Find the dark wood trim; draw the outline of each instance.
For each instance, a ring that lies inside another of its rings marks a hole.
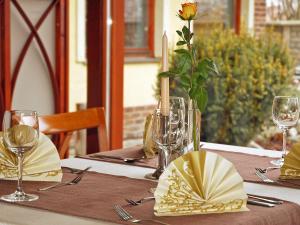
[[[59,4],[56,7],[56,30],[55,34],[56,36],[55,40],[56,40],[55,46],[56,50],[56,69],[55,67],[56,80],[58,88],[58,97],[56,101],[58,105],[55,113],[62,113],[68,111],[68,85],[69,57],[68,28],[68,0],[59,0]]]
[[[234,18],[234,26],[236,34],[239,34],[240,33],[241,25],[241,0],[235,0],[235,4],[234,8],[235,6],[234,13],[235,13]]]
[[[148,4],[148,44],[147,48],[131,48],[125,47],[125,53],[126,57],[140,57],[138,56],[145,57],[154,57],[154,27],[155,19],[154,21],[155,11],[155,0],[147,0]],[[125,8],[125,3],[123,6],[124,10]],[[124,16],[124,12],[123,10],[123,14]],[[124,22],[124,17],[123,20]]]
[[[70,49],[69,50],[70,45],[69,43],[70,37],[70,26],[69,28],[70,22],[69,20],[70,16],[69,9],[70,9],[69,5],[69,0],[66,0],[65,13],[65,54],[66,58],[65,63],[65,93],[64,91],[65,100],[64,111],[67,112],[69,111],[69,63],[70,55],[69,57]]]
[[[124,30],[125,26],[124,21],[124,9],[125,4],[124,0],[112,0],[112,19],[113,21],[111,33],[111,81],[111,96],[110,131],[110,137],[111,149],[115,149],[122,148],[123,142],[123,79],[124,57]]]
[[[3,85],[3,81],[4,67],[3,69],[4,63],[4,42],[3,44],[4,36],[4,15],[4,5],[3,0],[0,0],[0,89],[0,113],[1,119],[3,116],[3,112],[5,107],[4,104],[4,94]]]
[[[55,23],[55,47],[56,61],[55,74],[56,78],[55,81],[58,88],[58,95],[55,101],[56,105],[56,113],[63,113],[68,111],[69,83],[68,84],[69,78],[69,34],[69,27],[68,0],[59,0],[59,4],[56,7],[55,12],[56,10]],[[56,136],[53,140],[54,140],[57,146],[61,146],[65,139],[67,134],[61,133]],[[64,156],[65,158],[69,158],[69,151],[67,151]]]
[[[154,21],[155,13],[155,0],[148,0],[148,4],[149,6],[148,10],[149,18],[148,38],[148,44],[150,53],[150,57],[154,57],[154,31],[155,19]]]
[[[1,118],[2,118],[4,110],[12,108],[11,107],[11,86],[10,57],[10,0],[3,0],[0,5],[0,30],[1,28],[0,35],[0,52],[1,56],[0,67],[0,79],[1,89],[0,91],[2,96],[1,97],[1,101],[3,101],[0,105],[0,114]]]
[[[87,81],[88,85],[87,102],[87,107],[106,107],[106,48],[107,17],[106,8],[107,4],[106,0],[88,0],[87,3],[87,66],[87,72],[88,76]],[[97,152],[98,141],[97,138],[97,130],[93,129],[87,131],[87,154]]]

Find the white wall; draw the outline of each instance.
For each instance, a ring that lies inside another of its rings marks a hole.
[[[73,0],[68,3],[70,7],[69,12],[70,16],[69,23],[70,40],[69,41],[70,48],[69,57],[69,111],[75,111],[77,103],[87,103],[87,67],[85,63],[85,43],[82,43],[82,47],[80,50],[78,47],[78,33],[79,33],[85,30],[85,23],[78,19],[85,21],[84,14],[85,13],[83,10],[83,18],[79,18],[77,12],[81,12],[79,11],[77,2],[81,4],[88,0],[84,0],[76,1],[78,0]]]
[[[19,75],[13,95],[12,104],[12,109],[31,109],[36,110],[41,114],[50,114],[54,112],[54,103],[50,79],[47,68],[35,39],[31,44],[27,52],[19,72]],[[29,29],[11,2],[11,72],[13,73],[19,54],[30,32]],[[51,63],[53,68],[55,65],[55,21],[54,10],[48,16],[40,28],[38,32],[50,58]],[[18,2],[22,7],[30,19],[34,25],[51,2],[47,0],[23,0]]]
[[[160,64],[154,64],[128,64],[124,66],[124,107],[131,107],[138,106],[151,105],[156,104],[156,100],[154,96],[154,89],[156,81],[156,77],[159,71]]]

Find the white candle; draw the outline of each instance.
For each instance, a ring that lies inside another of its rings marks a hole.
[[[161,78],[161,111],[162,115],[167,116],[169,115],[169,79],[168,77],[165,77]],[[166,33],[167,32],[165,32],[162,39],[162,71],[164,72],[169,70],[168,61],[168,39]]]

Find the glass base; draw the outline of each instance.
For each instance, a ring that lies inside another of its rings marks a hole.
[[[281,159],[273,160],[272,159],[271,164],[276,165],[274,166],[281,167],[282,166],[284,162],[284,158],[279,158]]]
[[[11,202],[17,202],[30,201],[34,201],[38,199],[39,197],[39,196],[32,194],[27,194],[23,192],[17,191],[13,193],[8,195],[1,196],[0,199],[4,201]]]
[[[150,174],[146,174],[145,177],[147,179],[153,180],[157,180],[160,178],[158,177],[153,173],[148,173]]]
[[[145,175],[146,180],[147,179],[154,180],[158,180],[160,176],[164,171],[162,168],[157,168],[154,173],[150,173]]]

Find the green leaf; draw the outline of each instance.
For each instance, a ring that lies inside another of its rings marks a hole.
[[[205,73],[212,72],[216,74],[218,74],[219,73],[216,65],[213,60],[206,58],[202,60],[201,60],[198,65],[197,69],[199,69],[197,70]]]
[[[176,53],[181,54],[190,55],[190,52],[186,49],[180,48],[182,49],[178,49],[174,50]]]
[[[196,99],[198,107],[201,112],[204,112],[205,109],[208,101],[208,95],[207,91],[203,88],[201,88],[199,92],[197,94]]]
[[[175,52],[183,57],[188,58],[191,60],[192,60],[192,57],[190,53],[187,49],[185,49],[181,48],[183,49],[178,49],[174,50]]]
[[[178,30],[176,30],[177,34],[181,37],[182,37],[182,32]]]
[[[189,95],[191,99],[195,99],[197,94],[197,86],[192,84],[192,86],[189,92]]]
[[[176,45],[179,46],[187,44],[186,43],[186,41],[178,41]]]
[[[182,30],[184,37],[187,42],[189,41],[190,30],[189,32],[189,30],[185,25]]]
[[[177,73],[183,74],[187,74],[188,72],[189,70],[190,72],[190,65],[191,61],[190,57],[186,55],[182,55],[182,57],[180,57],[180,59],[177,64],[179,66],[176,68],[179,68],[179,72]]]
[[[196,75],[197,73],[197,78],[200,77],[206,80],[208,78],[208,74],[206,70],[206,73],[205,71],[201,71],[199,72],[195,72]]]
[[[169,71],[164,71],[166,72],[162,72],[157,75],[161,78],[162,77],[173,77],[177,74],[176,73]]]
[[[197,77],[197,85],[199,86],[203,86],[204,85],[206,80],[208,79],[206,78],[205,78],[201,75]]]
[[[180,19],[185,21],[185,19],[179,14],[176,15],[180,18]]]
[[[190,78],[189,76],[185,74],[181,74],[179,77],[179,82],[185,87],[183,88],[189,89],[190,87]]]

